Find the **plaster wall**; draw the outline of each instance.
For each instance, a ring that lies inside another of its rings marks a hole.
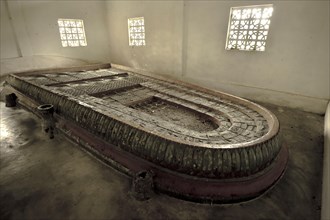
[[[111,61],[123,65],[156,73],[161,73],[174,76],[178,79],[213,89],[227,92],[254,100],[270,102],[275,104],[297,108],[313,112],[324,113],[330,96],[329,87],[329,1],[273,1],[205,1],[127,2],[111,1],[107,2],[108,22]],[[265,52],[225,51],[225,46],[230,7],[248,5],[271,4],[275,6]],[[128,47],[127,18],[144,16],[146,29],[146,47]]]
[[[15,36],[14,32],[10,18],[8,11],[8,9],[5,1],[0,1],[0,9],[1,11],[0,16],[1,20],[0,31],[0,41],[1,45],[0,56],[1,59],[6,58],[10,58],[19,57],[19,53],[16,42],[15,41]]]
[[[297,107],[316,112],[324,112],[329,98],[329,1],[292,1],[256,2],[236,1],[232,2],[226,1],[189,1],[186,8],[187,37],[186,70],[183,75],[193,81],[215,89],[222,90],[259,101],[269,101],[275,104]],[[249,5],[267,4],[273,2],[274,10],[265,52],[225,51],[225,46],[230,7]]]
[[[22,52],[22,56],[45,55],[59,56],[90,61],[109,61],[109,57],[106,26],[106,13],[104,1],[63,1],[55,0],[53,1],[7,1],[8,5],[9,11],[13,18],[13,25],[18,37],[18,47]],[[84,20],[87,43],[87,47],[62,47],[57,22],[58,18],[80,19]],[[13,49],[3,51],[3,49],[1,49],[1,54],[8,54],[12,53]],[[2,27],[1,32],[7,32],[9,25]],[[6,44],[6,42],[1,42],[1,47]],[[4,23],[8,23],[5,19]]]
[[[107,1],[107,17],[109,34],[108,38],[110,46],[110,52],[111,62],[117,63],[139,69],[145,69],[157,73],[162,73],[180,75],[182,71],[182,34],[183,2],[179,1]],[[128,18],[133,18],[136,17],[144,17],[146,36],[146,46],[142,47],[132,47],[128,45]]]
[[[325,116],[324,137],[324,144],[323,165],[323,169],[322,196],[322,200],[321,219],[324,220],[330,219],[330,210],[328,209],[330,202],[330,193],[329,189],[330,175],[329,171],[330,153],[330,103],[329,101],[327,108],[326,114]]]
[[[17,72],[36,70],[51,68],[55,68],[68,67],[86,65],[91,63],[80,60],[69,58],[54,56],[28,56],[26,57],[20,57],[8,59],[2,59],[0,63],[0,81],[1,83],[4,79],[5,80],[6,75]]]

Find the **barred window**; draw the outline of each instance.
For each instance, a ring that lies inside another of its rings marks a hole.
[[[233,7],[231,8],[227,34],[226,49],[229,50],[238,49],[236,50],[253,51],[264,51],[269,30],[270,23],[270,19],[272,15],[273,9],[273,5],[261,5],[259,6],[253,6]]]
[[[58,19],[58,23],[61,41],[63,47],[72,47],[87,46],[87,44],[84,27],[83,20],[75,19]]]
[[[128,20],[128,24],[129,42],[129,46],[144,46],[146,45],[145,38],[145,32],[144,21],[144,17],[140,17],[136,18],[129,18]]]

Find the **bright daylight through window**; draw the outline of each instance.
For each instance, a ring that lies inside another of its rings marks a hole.
[[[128,20],[128,24],[129,42],[129,46],[144,46],[146,45],[145,38],[145,34],[144,19],[143,17],[140,17],[136,18],[129,18]]]
[[[72,47],[87,46],[87,44],[84,27],[83,22],[83,20],[75,19],[58,19],[58,23],[59,29],[62,45],[64,47]]]
[[[261,5],[259,6],[253,6],[235,7],[231,8],[230,16],[229,20],[227,36],[226,47],[227,50],[232,50],[234,49],[248,51],[264,51],[269,30],[270,23],[270,19],[272,15],[273,9],[273,5]]]

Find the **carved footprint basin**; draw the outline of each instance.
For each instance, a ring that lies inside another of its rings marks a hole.
[[[180,82],[168,81],[115,68],[108,65],[89,66],[61,69],[53,69],[12,74],[7,79],[8,84],[22,99],[30,100],[21,103],[32,106],[50,102],[54,107],[56,115],[59,121],[58,128],[100,158],[122,171],[132,176],[142,170],[151,170],[154,174],[154,183],[157,190],[182,198],[202,201],[209,200],[223,202],[239,201],[260,195],[277,181],[284,172],[288,156],[286,148],[282,146],[279,136],[279,121],[269,110],[247,100],[227,94],[208,90]]]

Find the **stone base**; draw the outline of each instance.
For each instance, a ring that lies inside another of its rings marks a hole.
[[[125,73],[115,69],[96,69],[109,67],[105,65],[61,70],[51,70],[39,73],[23,73],[11,75],[7,81],[19,98],[19,103],[34,111],[40,104],[49,103],[54,105],[57,128],[99,158],[132,177],[143,170],[147,170],[153,173],[154,189],[182,198],[203,202],[208,201],[225,203],[246,200],[257,196],[272,186],[281,176],[285,169],[288,157],[287,147],[281,145],[278,120],[271,112],[251,102],[230,95],[199,90],[188,85],[175,84],[132,73]],[[53,80],[50,84],[49,79]]]

